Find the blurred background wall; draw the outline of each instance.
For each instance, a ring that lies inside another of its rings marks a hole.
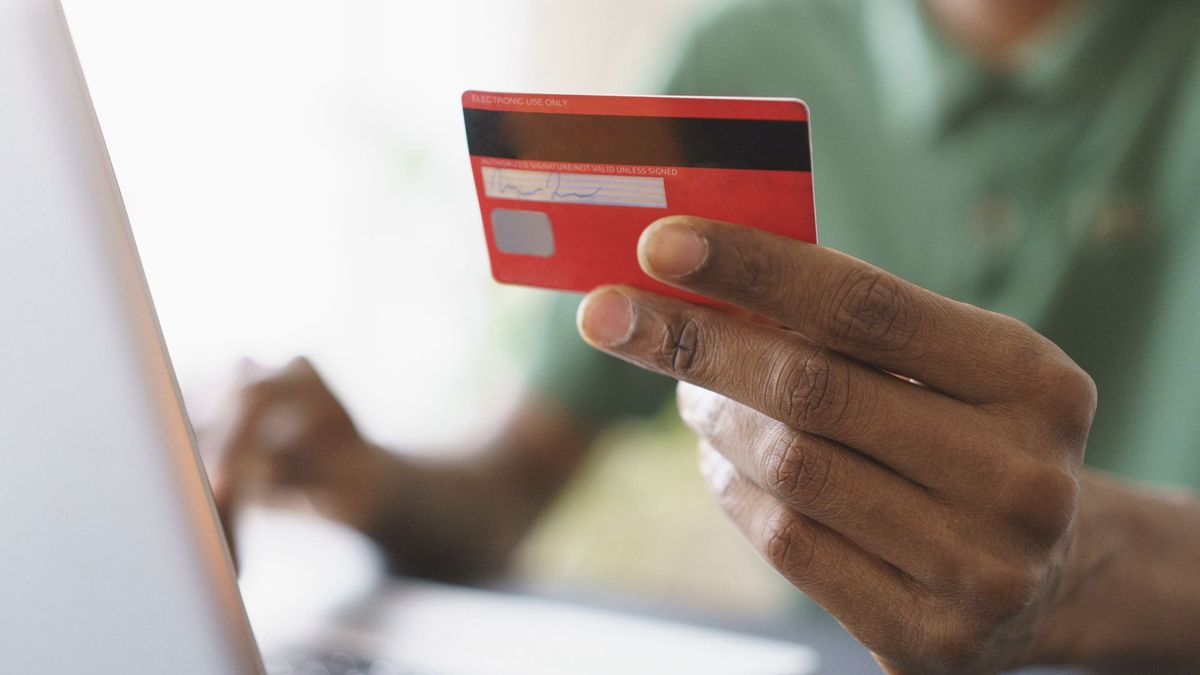
[[[194,419],[201,424],[237,358],[244,356],[275,365],[298,353],[311,356],[372,438],[398,448],[463,447],[487,434],[507,412],[521,388],[526,338],[544,292],[495,285],[490,279],[462,130],[459,95],[465,88],[584,93],[650,92],[669,66],[679,33],[707,4],[706,0],[608,0],[604,3],[543,0],[382,1],[212,0],[199,4],[160,0],[67,1],[68,10],[175,365]],[[521,553],[517,573],[534,582],[653,597],[672,602],[758,612],[786,603],[779,583],[758,563],[710,504],[695,470],[691,438],[669,417],[618,430]],[[304,576],[275,559],[266,572],[249,555],[245,575],[250,601],[258,578],[280,598]],[[341,567],[295,540],[275,544],[311,562],[314,575],[333,585]],[[247,538],[248,548],[283,531],[308,532],[285,518],[268,519]]]

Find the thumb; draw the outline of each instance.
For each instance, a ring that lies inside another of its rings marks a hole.
[[[893,664],[885,657],[881,656],[875,652],[871,652],[871,655],[880,666],[883,672],[887,675],[910,675],[909,671],[907,671]]]

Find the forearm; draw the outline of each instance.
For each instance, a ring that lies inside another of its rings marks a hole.
[[[1200,672],[1200,499],[1195,493],[1179,490],[1157,490],[1118,481],[1097,472],[1086,471],[1082,474],[1079,510],[1079,537],[1071,554],[1070,573],[1062,585],[1059,607],[1046,623],[1037,660],[1081,665],[1103,672]]]
[[[449,459],[388,455],[380,470],[384,473],[374,518],[363,529],[380,543],[398,569],[410,574],[460,580],[482,577],[502,571],[511,554],[579,465],[595,433],[592,427],[576,421],[549,402],[535,397],[528,398],[504,430],[490,443],[475,452]]]
[[[361,529],[378,543],[393,568],[402,573],[446,580],[463,581],[493,574],[501,570],[532,520],[514,481],[476,459],[435,460],[394,455],[388,459],[381,482],[384,486],[372,519]]]

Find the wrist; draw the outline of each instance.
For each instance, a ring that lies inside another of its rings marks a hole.
[[[1200,586],[1193,572],[1200,563],[1200,537],[1196,537],[1200,506],[1193,497],[1173,498],[1165,492],[1139,488],[1087,470],[1081,476],[1081,492],[1074,540],[1066,555],[1063,575],[1047,616],[1034,640],[1031,662],[1081,665],[1100,671],[1186,672],[1200,664],[1193,637],[1200,628]]]
[[[1033,643],[1029,664],[1082,664],[1093,660],[1096,648],[1093,641],[1102,631],[1095,606],[1100,600],[1098,590],[1116,581],[1113,577],[1119,577],[1116,568],[1123,563],[1121,555],[1129,530],[1120,508],[1112,508],[1111,500],[1098,498],[1097,488],[1089,477],[1082,475],[1080,498],[1074,529],[1075,533],[1064,552],[1063,571],[1058,584],[1051,594],[1048,610]]]
[[[366,531],[380,516],[387,506],[384,502],[394,473],[392,466],[398,459],[386,449],[364,441],[361,446],[352,452],[340,453],[337,459],[339,466],[331,468],[328,473],[332,480],[325,486],[319,505],[326,515],[360,531]]]
[[[501,571],[515,542],[510,541],[508,530],[515,521],[509,491],[502,477],[480,466],[477,457],[449,460],[409,456],[382,451],[386,461],[381,462],[378,474],[376,498],[373,502],[369,518],[358,528],[379,545],[394,571],[409,575],[459,582],[476,580]]]

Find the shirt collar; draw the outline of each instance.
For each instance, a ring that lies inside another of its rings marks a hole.
[[[951,132],[953,128],[1005,92],[1040,99],[1049,103],[1070,99],[1089,84],[1086,76],[1102,77],[1105,70],[1095,62],[1120,58],[1121,33],[1130,29],[1137,3],[1123,0],[1094,0],[1066,10],[1026,44],[1015,68],[1001,71],[990,68],[964,52],[940,34],[917,0],[865,0],[865,27],[870,50],[879,78],[888,119],[902,130],[932,139]]]

